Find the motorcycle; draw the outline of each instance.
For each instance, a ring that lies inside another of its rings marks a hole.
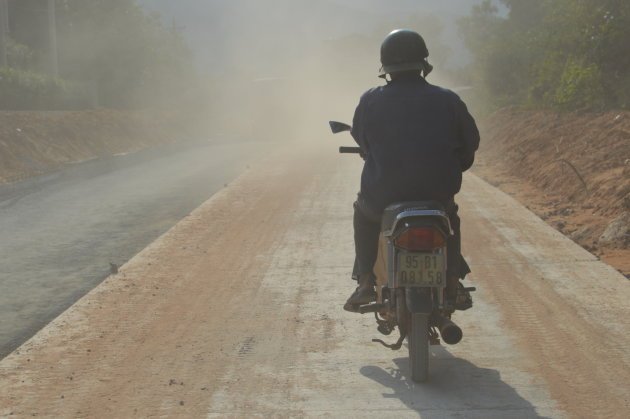
[[[459,309],[455,300],[447,299],[446,292],[448,281],[446,273],[447,263],[447,238],[453,234],[448,214],[440,203],[431,201],[396,202],[386,208],[382,216],[378,256],[374,269],[377,292],[376,302],[363,305],[346,305],[344,309],[362,314],[374,313],[378,331],[384,335],[389,335],[398,327],[400,337],[394,344],[388,344],[380,339],[371,339],[393,350],[399,350],[406,338],[409,353],[411,377],[414,382],[425,382],[428,376],[429,346],[440,344],[440,337],[445,343],[453,345],[461,341],[464,332],[450,319],[455,310],[470,308],[471,304]],[[351,130],[351,126],[337,121],[329,121],[333,134]],[[360,147],[342,147],[338,148],[340,153],[354,153],[365,156]],[[462,288],[465,292],[475,291],[474,287]]]

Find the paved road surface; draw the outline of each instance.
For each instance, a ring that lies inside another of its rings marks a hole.
[[[245,169],[247,164],[262,148],[254,143],[216,144],[200,142],[195,144],[168,146],[86,163],[52,175],[0,188],[0,342],[0,358],[6,355],[109,275],[110,263],[123,264]]]
[[[348,280],[352,260],[351,205],[358,182],[359,162],[328,150],[309,149],[274,157],[246,174],[209,200],[20,348],[0,362],[0,415],[69,417],[291,418],[296,417],[368,418],[626,418],[630,390],[628,280],[544,224],[515,201],[471,175],[467,177],[460,199],[464,224],[464,250],[473,269],[472,282],[479,288],[473,309],[455,316],[465,333],[462,344],[432,349],[429,382],[420,386],[410,382],[405,351],[394,352],[370,342],[377,334],[371,317],[344,312],[341,307],[353,286]]]

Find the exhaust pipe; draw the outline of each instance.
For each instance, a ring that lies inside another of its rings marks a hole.
[[[450,320],[440,315],[435,315],[437,322],[437,326],[440,332],[441,337],[445,343],[452,345],[459,343],[463,337],[463,333],[460,327]]]

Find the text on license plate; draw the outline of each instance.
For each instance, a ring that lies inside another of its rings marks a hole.
[[[413,253],[401,252],[398,255],[397,277],[400,285],[408,285],[445,286],[445,276],[444,255],[439,254]]]

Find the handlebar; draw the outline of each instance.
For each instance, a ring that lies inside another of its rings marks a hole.
[[[339,148],[339,153],[347,153],[360,154],[361,152],[361,148],[359,147],[354,147],[342,146],[340,147]]]

